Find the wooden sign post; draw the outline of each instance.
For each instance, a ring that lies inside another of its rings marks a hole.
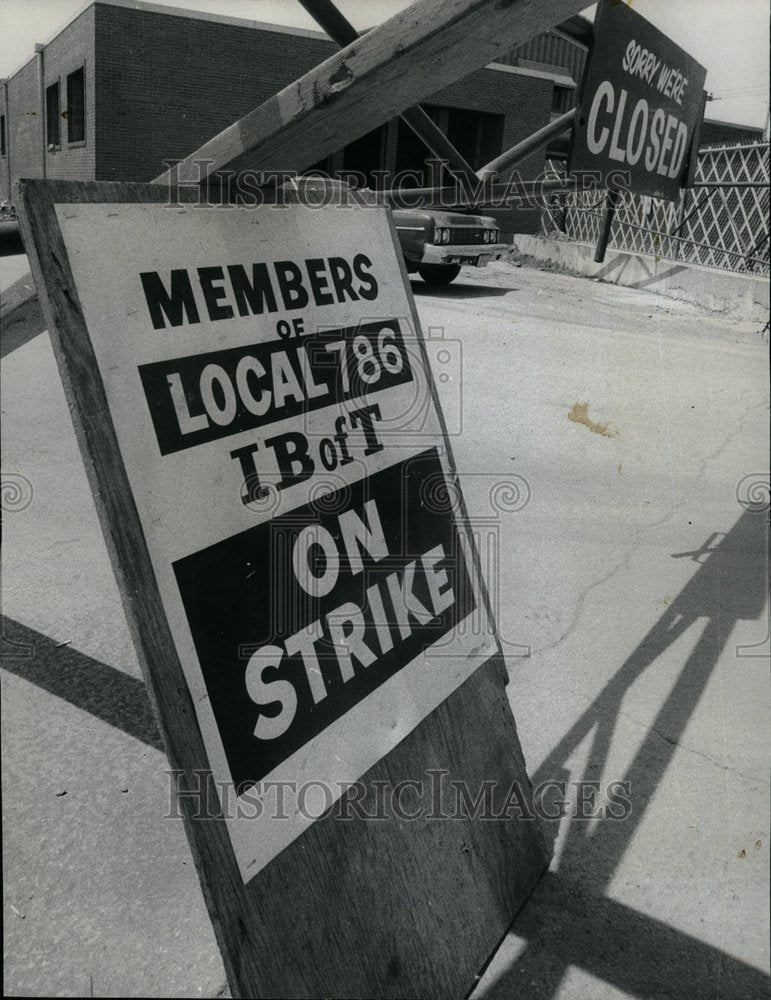
[[[505,671],[393,226],[383,207],[200,208],[189,191],[171,203],[162,186],[24,181],[17,192],[23,232],[99,514],[184,812],[188,836],[234,996],[464,996],[548,861],[530,806],[530,791],[505,690]],[[484,818],[469,806],[491,782],[505,808]]]

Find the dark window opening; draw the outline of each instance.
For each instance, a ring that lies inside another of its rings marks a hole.
[[[397,176],[406,171],[417,171],[421,178],[417,183],[411,180],[409,186],[422,186],[426,180],[423,174],[426,158],[431,155],[423,142],[404,121],[400,119],[398,125],[396,163],[396,172]]]
[[[378,185],[379,180],[373,172],[381,170],[385,140],[385,126],[382,126],[355,140],[343,149],[343,170],[355,172],[364,176],[366,186],[375,189]]]
[[[67,118],[68,142],[73,143],[85,141],[85,84],[84,67],[80,68],[67,76]]]
[[[432,180],[425,166],[425,161],[433,157],[426,145],[416,134],[409,125],[400,119],[398,125],[396,157],[396,171],[397,175],[405,171],[416,171],[421,179],[417,182],[411,178],[404,185],[410,187],[428,185]],[[440,129],[446,132],[447,126],[447,109],[439,106],[423,105],[423,109]]]
[[[322,174],[328,177],[332,177],[333,165],[333,157],[330,153],[330,155],[318,161],[301,172],[304,174]]]
[[[476,170],[502,153],[504,115],[453,108],[428,106],[426,110],[466,161]],[[397,171],[416,170],[423,173],[424,183],[429,183],[431,179],[424,163],[431,155],[424,144],[407,125],[400,121],[398,134],[397,157]]]
[[[0,115],[0,156],[6,156],[6,122],[5,115]]]
[[[49,146],[60,146],[60,103],[59,86],[58,82],[46,88],[46,141]]]
[[[564,87],[555,84],[553,87],[552,104],[552,112],[559,115],[563,114],[570,110],[574,107],[575,102],[574,98],[575,92],[572,88]]]
[[[450,141],[476,171],[502,152],[504,116],[495,114],[457,109],[450,109],[447,134]]]

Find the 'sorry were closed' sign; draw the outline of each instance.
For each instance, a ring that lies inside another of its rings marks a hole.
[[[676,198],[685,181],[694,134],[701,117],[706,69],[634,10],[619,0],[604,0],[599,5],[594,27],[594,44],[582,83],[580,102],[573,135],[570,169],[573,173],[600,173],[600,182],[605,186],[628,188],[640,194],[669,199]]]

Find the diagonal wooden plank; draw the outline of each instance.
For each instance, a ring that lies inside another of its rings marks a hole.
[[[353,42],[203,145],[170,171],[157,178],[158,183],[196,182],[220,169],[278,171],[303,170],[434,93],[494,60],[498,56],[583,9],[584,0],[420,0]]]
[[[302,170],[458,79],[483,66],[502,53],[582,10],[586,3],[578,0],[420,0],[415,4],[354,42],[196,150],[176,167],[156,177],[154,183],[198,182],[217,169]]]
[[[446,160],[451,170],[474,182],[475,176],[473,169],[420,105],[403,110],[401,119],[407,123],[435,157]],[[301,4],[329,36],[342,47],[359,38],[358,33],[335,6],[332,0],[298,0]]]

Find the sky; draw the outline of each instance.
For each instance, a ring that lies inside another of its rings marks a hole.
[[[769,46],[769,0],[629,0],[636,11],[649,20],[707,68],[707,90],[716,98],[707,105],[706,117],[764,127],[768,110]],[[87,5],[86,0],[0,0],[0,77],[10,75],[31,57],[36,42],[46,42]],[[315,28],[315,24],[296,0],[153,0],[160,4],[300,27]],[[378,23],[409,5],[410,0],[339,0],[338,7],[359,30]],[[593,7],[583,13],[593,17]]]

